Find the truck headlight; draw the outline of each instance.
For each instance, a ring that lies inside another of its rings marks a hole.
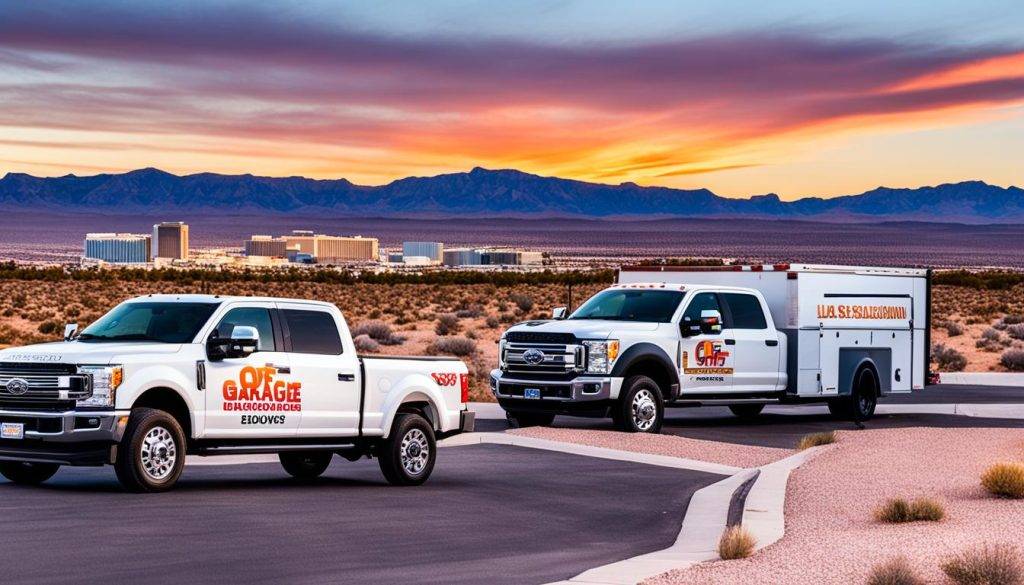
[[[94,407],[113,406],[115,402],[116,390],[121,384],[123,380],[123,366],[79,366],[78,373],[91,375],[92,381],[92,396],[86,399],[78,400],[76,404],[80,407]]]
[[[609,374],[616,359],[619,353],[619,340],[607,340],[605,341],[582,341],[587,348],[586,357],[586,371],[590,373]]]

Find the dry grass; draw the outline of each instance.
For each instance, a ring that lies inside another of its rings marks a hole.
[[[1015,499],[1024,498],[1024,465],[1016,463],[999,463],[988,468],[981,478],[982,486],[990,493],[999,497]]]
[[[748,530],[740,525],[728,527],[722,535],[719,542],[718,549],[719,556],[724,560],[730,560],[746,558],[752,555],[756,546],[756,539],[752,536]]]
[[[865,585],[924,585],[925,581],[916,572],[904,556],[898,556],[873,568]]]
[[[996,545],[987,545],[970,549],[942,563],[942,570],[951,581],[958,585],[1019,585],[1024,582],[1024,564],[1017,549],[1009,545],[1000,544]]]
[[[803,436],[797,444],[797,450],[804,450],[813,447],[835,443],[837,439],[837,435],[835,431],[830,431],[824,432],[813,433]]]
[[[938,501],[932,498],[923,497],[910,502],[902,498],[893,498],[888,500],[874,511],[874,516],[877,521],[885,523],[902,523],[920,521],[941,521],[945,516],[944,506]]]

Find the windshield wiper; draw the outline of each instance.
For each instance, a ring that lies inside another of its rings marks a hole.
[[[579,317],[572,317],[571,320],[609,320],[613,321],[626,320],[622,317],[614,316],[583,316]]]

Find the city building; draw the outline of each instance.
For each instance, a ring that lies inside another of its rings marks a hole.
[[[403,249],[402,254],[406,257],[426,257],[435,262],[442,263],[444,256],[444,245],[440,242],[403,242]]]
[[[344,263],[356,261],[379,261],[379,241],[375,238],[367,238],[360,236],[331,236],[319,234],[306,230],[294,230],[291,234],[284,237],[286,252],[290,259],[293,255],[303,261],[312,258],[318,263],[330,264],[335,263]]]
[[[401,253],[389,253],[387,256],[387,261],[390,263],[402,263],[405,256]]]
[[[84,255],[86,259],[97,260],[110,263],[140,264],[149,262],[151,257],[151,236],[146,234],[114,233],[88,233],[85,238],[84,245]]]
[[[489,248],[477,249],[461,248],[444,250],[443,257],[443,263],[447,266],[509,266],[543,264],[543,254],[538,252],[510,249],[493,249]]]
[[[175,260],[189,260],[189,226],[183,222],[163,222],[153,225],[152,246],[152,259],[161,258]]]
[[[277,238],[267,235],[253,235],[249,240],[244,243],[245,255],[251,257],[286,258],[288,249],[286,238]]]
[[[450,267],[459,266],[463,266],[482,265],[482,260],[480,250],[476,250],[467,248],[445,249],[443,255],[443,264]]]
[[[312,257],[316,257],[316,238],[313,231],[305,230],[293,230],[291,234],[284,237],[287,249],[299,253],[308,255]]]

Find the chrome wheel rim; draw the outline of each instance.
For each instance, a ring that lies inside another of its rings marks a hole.
[[[160,481],[165,479],[173,472],[177,459],[177,449],[172,435],[167,429],[161,426],[155,426],[145,436],[142,442],[140,456],[143,471],[151,479]]]
[[[654,426],[657,412],[657,404],[654,395],[650,390],[642,389],[635,394],[631,404],[631,409],[633,422],[637,429],[641,431],[645,431],[649,430]]]
[[[429,459],[430,451],[430,446],[426,435],[421,429],[412,429],[406,433],[402,440],[400,447],[402,465],[405,472],[411,476],[415,476],[421,474],[424,470]]]

